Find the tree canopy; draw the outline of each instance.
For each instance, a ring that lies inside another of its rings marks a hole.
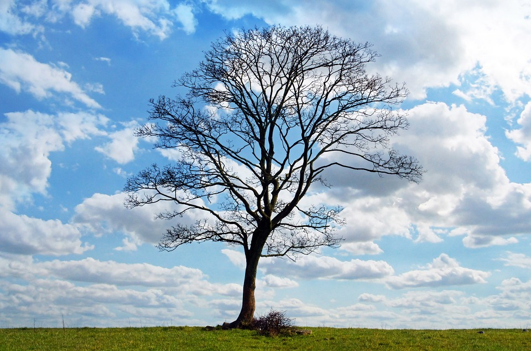
[[[197,69],[185,74],[174,85],[186,89],[187,95],[171,98],[163,96],[150,101],[149,122],[136,132],[139,137],[156,137],[155,148],[176,150],[180,156],[177,162],[161,167],[155,164],[129,179],[125,188],[130,194],[126,205],[133,207],[168,201],[175,203],[175,210],[158,214],[161,218],[173,220],[175,224],[163,235],[159,248],[171,251],[183,244],[194,242],[215,241],[242,246],[247,262],[243,291],[242,311],[233,326],[249,324],[254,313],[254,290],[258,260],[265,256],[285,256],[295,259],[297,254],[308,254],[324,246],[334,246],[340,243],[333,230],[342,223],[339,214],[342,209],[329,204],[306,204],[301,200],[311,192],[315,183],[327,184],[324,174],[327,169],[335,167],[358,171],[397,176],[417,183],[422,177],[422,168],[414,157],[402,155],[390,147],[390,138],[408,125],[405,115],[395,108],[407,95],[406,88],[376,74],[368,74],[365,67],[378,57],[368,43],[359,44],[333,35],[319,27],[273,27],[245,30],[225,36],[214,42]],[[203,214],[192,226],[179,223],[179,217],[190,211]]]

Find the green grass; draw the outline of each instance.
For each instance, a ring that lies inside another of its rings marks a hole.
[[[487,329],[482,335],[476,330],[388,330],[366,329],[311,328],[313,334],[306,336],[299,335],[273,338],[259,335],[252,331],[242,330],[220,330],[208,331],[198,327],[158,327],[154,328],[123,328],[39,329],[0,329],[0,351],[19,350],[202,350],[383,350],[531,350],[531,333],[507,329],[501,330]]]

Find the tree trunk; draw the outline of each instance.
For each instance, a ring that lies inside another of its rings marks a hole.
[[[255,309],[255,295],[254,295],[256,284],[256,279],[258,263],[261,256],[261,250],[257,252],[250,252],[246,260],[246,267],[243,288],[242,306],[238,318],[233,322],[229,324],[229,328],[247,328],[251,327],[253,321]]]

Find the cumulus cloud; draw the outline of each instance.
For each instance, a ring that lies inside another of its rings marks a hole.
[[[512,266],[527,269],[531,269],[531,257],[527,256],[524,254],[519,253],[507,252],[507,253],[506,257],[498,259],[501,261],[505,262],[505,266]]]
[[[100,135],[105,134],[100,128],[106,124],[108,120],[104,116],[81,112],[77,113],[61,113],[54,115],[40,113],[29,110],[24,112],[5,113],[6,121],[0,124],[0,133],[3,142],[0,148],[0,162],[3,166],[0,170],[0,206],[12,211],[16,203],[30,198],[32,193],[38,193],[45,194],[52,168],[50,157],[51,153],[65,150],[64,142],[70,143],[76,140],[89,138],[94,135]]]
[[[365,4],[343,0],[325,3],[319,0],[286,2],[282,0],[268,1],[267,4],[241,1],[209,0],[204,2],[210,11],[229,19],[237,19],[250,14],[271,24],[298,25],[312,25],[319,24],[336,34],[362,42],[369,41],[375,43],[375,49],[383,55],[375,66],[378,71],[393,78],[399,82],[406,81],[414,98],[424,98],[427,87],[463,86],[455,92],[467,99],[484,99],[490,102],[490,95],[499,87],[508,101],[514,102],[525,94],[530,94],[529,82],[530,70],[527,63],[531,57],[531,50],[524,44],[527,33],[527,19],[531,10],[521,3],[495,0],[484,3],[471,2],[464,4],[454,0],[437,7],[433,1],[406,0],[400,1],[380,0]],[[136,34],[143,32],[163,39],[169,37],[174,22],[178,22],[186,33],[193,33],[197,25],[193,4],[183,2],[172,8],[167,0],[148,0],[140,2],[131,0],[98,0],[57,2],[48,6],[43,2],[29,6],[18,5],[12,0],[3,2],[0,13],[6,24],[3,30],[13,34],[35,32],[35,26],[21,19],[20,13],[24,13],[53,22],[69,14],[78,26],[87,27],[95,17],[106,15],[115,17]],[[477,84],[477,76],[489,84]]]
[[[139,207],[133,209],[129,209],[124,206],[127,196],[125,193],[121,193],[110,195],[96,193],[91,197],[86,199],[74,209],[76,213],[72,220],[76,225],[80,225],[97,235],[101,235],[113,232],[121,232],[131,237],[132,242],[136,244],[143,243],[155,244],[159,242],[162,235],[171,224],[168,221],[157,219],[159,213],[175,210],[175,205],[169,202],[160,202],[149,206]],[[182,225],[193,224],[200,219],[199,214],[190,211],[179,220]]]
[[[102,136],[107,135],[105,131],[100,128],[108,125],[109,119],[101,114],[97,114],[97,115],[84,112],[80,112],[76,113],[60,113],[54,117],[55,122],[58,126],[58,130],[65,142],[70,143],[76,140],[85,139],[89,139],[93,136]]]
[[[260,303],[260,304],[265,313],[266,311],[265,306],[273,309],[282,311],[286,311],[286,315],[297,318],[304,317],[318,316],[322,316],[327,315],[328,311],[320,307],[313,305],[305,303],[301,300],[296,298],[289,298],[287,299],[283,299],[279,301],[267,301]]]
[[[354,255],[375,255],[383,253],[383,251],[376,243],[372,242],[361,242],[357,243],[351,243],[341,244],[340,248]]]
[[[169,268],[165,268],[145,263],[139,264],[132,264],[120,263],[112,261],[101,261],[91,258],[75,261],[63,261],[57,260],[41,263],[37,265],[40,269],[45,269],[50,274],[60,278],[72,281],[76,281],[123,286],[172,287],[177,287],[196,280],[201,280],[205,278],[201,271],[197,269],[180,266]]]
[[[298,25],[321,25],[337,35],[363,42],[369,41],[375,44],[375,48],[382,56],[375,65],[378,71],[400,82],[406,81],[413,98],[423,98],[427,88],[463,84],[466,73],[476,71],[493,85],[501,89],[508,101],[514,102],[520,97],[531,92],[529,81],[530,71],[528,62],[531,57],[531,49],[525,44],[528,30],[527,18],[531,11],[523,2],[495,0],[487,2],[461,2],[452,0],[439,7],[434,1],[412,0],[393,1],[382,0],[366,3],[343,0],[325,3],[319,0],[286,2],[282,0],[270,1],[265,5],[260,3],[220,0],[211,0],[206,3],[212,11],[230,19],[237,18],[250,14],[263,19],[269,24]],[[468,97],[483,99],[495,89],[479,91],[472,80],[470,87],[460,93]]]
[[[377,303],[382,302],[386,300],[386,297],[383,295],[377,295],[366,293],[362,293],[358,298],[359,301],[364,302],[373,303]]]
[[[300,286],[297,282],[287,278],[282,278],[277,276],[271,275],[266,275],[263,279],[267,287],[276,288],[292,288]]]
[[[181,24],[184,31],[188,34],[194,33],[197,25],[197,21],[194,15],[192,6],[182,3],[174,9],[175,15],[177,19]]]
[[[240,268],[241,269],[245,269],[246,263],[245,259],[245,255],[238,251],[237,251],[230,249],[225,249],[221,250],[221,252],[228,257],[232,264]]]
[[[76,83],[72,81],[72,75],[68,72],[58,67],[39,62],[32,56],[23,52],[0,48],[0,82],[8,86],[13,89],[18,93],[22,91],[28,92],[39,99],[48,98],[57,93],[63,93],[91,108],[99,108],[101,107],[94,99],[90,98],[84,90]]]
[[[503,246],[518,243],[518,239],[514,237],[506,238],[493,236],[472,234],[467,236],[463,239],[463,243],[465,247],[470,248],[477,248],[493,246]]]
[[[518,320],[527,320],[531,316],[528,312],[531,305],[527,297],[531,291],[531,281],[524,282],[518,278],[510,278],[502,281],[501,285],[496,288],[502,292],[497,295],[492,295],[480,300],[480,303],[487,305],[492,309],[492,314],[503,315],[505,313],[509,313],[514,318]],[[488,318],[492,318],[491,316],[487,316]]]
[[[82,243],[81,238],[82,235],[76,227],[70,224],[65,224],[58,220],[43,220],[22,215],[18,215],[0,209],[0,252],[28,255],[42,254],[45,255],[55,255],[80,254],[88,250],[93,249],[93,246]]]
[[[393,147],[403,153],[417,158],[426,171],[420,184],[412,184],[392,178],[351,172],[343,169],[335,169],[323,174],[333,187],[320,194],[310,196],[303,200],[312,203],[335,204],[345,207],[341,214],[347,224],[336,233],[345,240],[343,245],[346,251],[353,244],[355,248],[362,243],[370,243],[388,235],[397,235],[420,242],[441,243],[446,235],[463,235],[463,245],[473,248],[497,245],[508,245],[518,243],[516,235],[528,233],[531,229],[531,184],[518,184],[510,181],[501,165],[501,156],[499,150],[493,146],[487,134],[486,116],[469,112],[464,106],[449,106],[444,103],[424,103],[407,111],[410,124],[409,129],[392,139]]]
[[[449,106],[443,103],[428,103],[417,106],[409,111],[410,128],[395,140],[396,147],[416,156],[427,171],[420,186],[436,195],[440,195],[439,199],[432,204],[426,203],[422,205],[421,210],[433,213],[445,214],[451,211],[451,200],[445,197],[451,194],[460,197],[467,188],[483,190],[495,188],[498,184],[507,184],[508,180],[503,169],[499,164],[500,159],[499,152],[491,143],[486,135],[486,117],[482,115],[471,113],[463,106]]]
[[[398,307],[412,309],[419,309],[429,313],[436,313],[441,307],[441,305],[452,305],[457,303],[457,298],[461,297],[465,294],[460,291],[445,290],[441,291],[430,291],[422,292],[412,291],[405,293],[402,297],[393,299],[386,299],[385,301],[386,305],[397,308]]]
[[[404,328],[424,329],[429,328],[437,329],[446,328],[476,328],[479,320],[484,325],[493,328],[500,325],[500,320],[504,321],[505,325],[517,327],[529,316],[528,310],[530,305],[525,296],[529,293],[531,284],[515,278],[511,278],[503,281],[499,287],[500,293],[483,298],[479,298],[473,293],[455,290],[433,290],[405,291],[401,293],[394,291],[390,294],[378,294],[364,293],[358,296],[358,303],[348,305],[348,301],[343,301],[344,305],[336,307],[332,305],[325,309],[321,308],[325,303],[315,305],[300,299],[287,299],[279,301],[267,300],[259,306],[260,310],[266,312],[271,308],[287,310],[291,304],[290,316],[297,315],[297,320],[307,325],[325,325],[357,327],[365,328],[369,327],[378,328],[386,327],[399,329]]]
[[[75,225],[65,224],[58,220],[44,220],[14,213],[17,204],[31,201],[33,194],[38,193],[46,195],[52,168],[50,153],[64,151],[66,143],[71,143],[76,140],[89,138],[94,135],[105,134],[100,128],[108,122],[106,117],[83,112],[77,113],[61,113],[54,115],[39,113],[30,111],[6,113],[6,121],[0,124],[0,134],[2,138],[2,144],[0,148],[0,162],[3,166],[0,170],[0,243],[0,251],[28,255],[41,254],[52,255],[80,254],[94,247],[81,242],[81,233]]]
[[[0,284],[0,288],[10,300],[10,310],[16,311],[22,316],[28,317],[32,315],[37,317],[44,316],[48,318],[62,314],[64,318],[69,319],[76,316],[82,316],[96,320],[98,318],[118,318],[117,311],[113,306],[118,304],[130,315],[137,315],[142,310],[161,308],[179,311],[175,316],[188,317],[192,314],[184,309],[181,301],[174,297],[166,295],[161,290],[151,289],[144,291],[128,289],[119,289],[115,286],[104,284],[95,284],[87,286],[78,286],[67,281],[47,280],[41,279],[28,286],[9,283]],[[12,311],[5,315],[11,316]],[[2,296],[0,301],[5,300]]]
[[[421,224],[416,227],[416,229],[418,233],[417,239],[414,241],[419,242],[439,243],[443,241],[443,240],[439,235],[438,237],[438,232],[442,234],[447,234],[445,233],[447,232],[434,229],[429,226],[425,224]]]
[[[125,164],[133,161],[135,157],[135,153],[138,149],[138,143],[139,139],[134,135],[135,131],[139,126],[135,120],[124,124],[124,128],[118,131],[109,134],[108,136],[111,140],[110,142],[95,148],[95,150],[107,156],[120,164]]]
[[[259,268],[268,274],[299,279],[338,279],[342,280],[363,279],[376,279],[391,275],[395,272],[392,267],[384,261],[364,260],[355,259],[348,261],[341,261],[333,257],[323,256],[302,256],[295,261],[271,258],[263,258]],[[241,266],[244,261],[243,253],[228,249],[221,251],[228,256],[232,263]]]
[[[518,278],[512,278],[502,281],[500,288],[498,287],[506,296],[514,294],[518,297],[522,297],[531,291],[531,280],[524,282]]]
[[[333,169],[323,175],[333,187],[318,194],[312,194],[303,199],[303,203],[314,204],[318,203],[340,205],[344,207],[341,214],[346,223],[336,234],[344,240],[342,244],[343,249],[354,254],[377,254],[381,252],[375,241],[385,236],[396,235],[422,242],[442,243],[446,235],[455,236],[464,236],[463,243],[466,247],[475,248],[497,245],[510,245],[519,242],[515,235],[528,233],[531,229],[531,184],[511,183],[501,165],[501,156],[499,150],[493,146],[487,134],[486,116],[469,112],[464,106],[449,106],[444,103],[424,103],[407,111],[410,124],[409,129],[393,139],[393,147],[403,153],[416,157],[426,170],[421,184],[414,184],[388,177],[379,177],[373,174],[354,173],[343,169]]]
[[[58,260],[39,262],[30,257],[4,253],[0,252],[0,277],[7,278],[0,280],[0,309],[6,322],[40,319],[53,320],[56,315],[68,322],[80,318],[91,325],[106,326],[121,326],[129,324],[137,317],[142,319],[142,325],[160,325],[162,317],[168,324],[171,318],[176,324],[199,325],[206,325],[200,314],[201,309],[208,309],[208,301],[204,300],[204,296],[213,296],[215,301],[220,296],[240,296],[242,287],[237,284],[228,284],[210,283],[205,275],[199,269],[177,266],[167,268],[148,264],[130,264],[111,261],[102,261],[91,258],[65,261]],[[207,317],[212,318],[212,311],[208,310]],[[237,306],[240,300],[232,300]],[[193,313],[188,309],[195,305]],[[18,279],[15,284],[11,278]]]
[[[397,235],[410,238],[411,217],[404,210],[401,200],[398,196],[380,197],[357,195],[357,191],[351,189],[338,188],[337,194],[342,192],[341,197],[346,196],[346,198],[340,199],[334,196],[328,203],[335,203],[339,200],[344,209],[341,213],[341,217],[345,219],[346,223],[336,234],[346,241],[341,247],[354,254],[366,253],[375,254],[380,253],[381,249],[371,242],[379,239],[385,235]],[[336,189],[334,185],[334,194]]]
[[[0,160],[3,166],[0,172],[0,188],[2,192],[2,204],[4,208],[10,209],[14,208],[14,203],[30,196],[31,192],[45,193],[48,183],[48,179],[51,173],[51,162],[48,155],[52,152],[64,150],[61,136],[53,127],[54,122],[51,116],[28,111],[24,113],[12,113],[6,114],[7,122],[0,125],[4,137],[3,144],[0,150]]]
[[[461,267],[456,260],[451,258],[446,254],[441,254],[438,258],[434,259],[432,263],[428,265],[426,269],[410,271],[397,276],[389,277],[386,282],[387,286],[393,289],[398,289],[420,287],[436,287],[456,285],[466,285],[471,284],[486,283],[485,279],[489,277],[490,273],[488,272]]]
[[[116,247],[115,250],[118,251],[135,251],[138,249],[137,245],[142,243],[134,239],[125,237],[122,241],[123,245],[122,247]]]
[[[520,118],[516,121],[520,127],[519,129],[514,129],[506,132],[506,136],[511,140],[517,144],[522,145],[517,147],[516,155],[520,158],[525,161],[531,161],[531,102],[529,102],[521,113]]]

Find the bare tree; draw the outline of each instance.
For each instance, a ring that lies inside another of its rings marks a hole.
[[[255,283],[260,257],[284,256],[294,259],[297,254],[309,254],[323,246],[336,246],[340,240],[332,234],[340,223],[338,216],[341,209],[325,205],[304,206],[301,201],[316,182],[324,183],[323,172],[331,167],[393,175],[415,182],[420,181],[422,168],[414,158],[400,155],[389,147],[389,137],[408,126],[402,113],[392,108],[407,96],[406,87],[392,84],[388,79],[366,73],[365,66],[378,56],[367,43],[359,44],[332,35],[322,28],[273,26],[265,29],[253,29],[227,35],[214,42],[197,69],[186,74],[176,82],[175,86],[187,89],[187,96],[171,99],[163,96],[151,101],[150,120],[159,122],[148,123],[136,132],[139,137],[157,137],[156,148],[178,150],[180,160],[162,168],[154,165],[128,180],[125,189],[129,194],[127,205],[133,208],[166,200],[177,204],[175,211],[159,214],[162,219],[174,219],[189,211],[204,213],[204,219],[188,227],[178,223],[166,232],[159,245],[160,249],[170,251],[185,243],[213,241],[242,246],[246,263],[241,312],[230,327],[245,327],[251,323],[255,309]]]

